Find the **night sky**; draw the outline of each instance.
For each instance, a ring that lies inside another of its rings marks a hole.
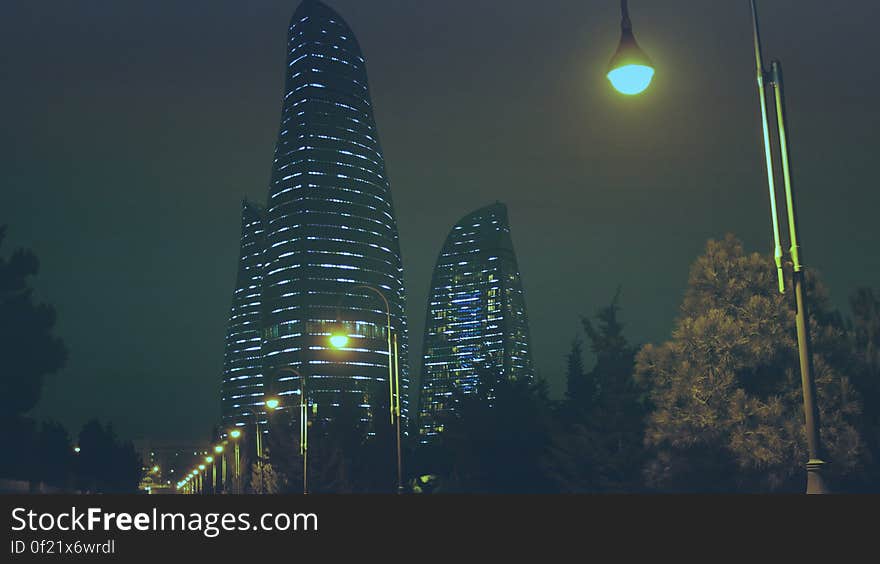
[[[399,226],[407,286],[413,372],[418,369],[430,272],[448,230],[462,215],[498,199],[507,203],[526,295],[536,366],[557,395],[562,392],[565,354],[579,326],[578,316],[606,305],[620,284],[628,335],[638,343],[668,338],[692,262],[710,238],[734,231],[750,250],[769,251],[771,241],[748,1],[630,1],[635,35],[658,69],[652,88],[638,99],[614,94],[603,74],[619,38],[619,3],[613,0],[447,0],[441,1],[327,0],[350,24],[363,48]],[[5,0],[0,7],[0,224],[9,224],[3,255],[20,245],[34,249],[41,261],[37,295],[58,307],[57,330],[71,351],[66,368],[48,379],[36,416],[58,418],[75,432],[89,416],[111,421],[124,438],[206,438],[217,419],[224,336],[237,264],[241,197],[265,203],[280,114],[288,20],[299,2],[208,0],[53,1]],[[804,260],[822,273],[839,308],[857,286],[880,286],[877,160],[880,117],[876,30],[880,9],[875,1],[764,0],[760,5],[766,57],[783,60]]]

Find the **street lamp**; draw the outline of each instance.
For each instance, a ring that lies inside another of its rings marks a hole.
[[[241,480],[240,447],[239,440],[242,434],[239,429],[234,429],[229,432],[229,437],[233,440],[234,448],[234,475],[235,491],[238,495],[241,493]]]
[[[283,372],[290,372],[299,378],[300,382],[300,440],[299,445],[301,454],[303,458],[303,495],[308,494],[308,406],[306,381],[302,374],[295,368],[286,366],[280,368],[276,371],[276,375]],[[280,399],[274,397],[269,399],[265,403],[266,407],[274,411],[280,407]],[[275,407],[269,406],[270,401]]]
[[[212,494],[216,494],[216,466],[214,463],[214,457],[210,456],[206,456],[204,460],[206,464],[211,464],[211,472],[212,478],[211,485],[210,489]]]
[[[389,391],[391,424],[396,424],[397,482],[397,493],[402,494],[404,490],[402,479],[401,426],[400,391],[398,355],[398,343],[397,334],[393,331],[391,323],[390,305],[383,292],[377,288],[366,285],[357,285],[354,289],[361,288],[372,292],[380,297],[385,307],[386,315],[386,326],[388,349]],[[335,349],[343,349],[348,343],[348,335],[338,333],[331,335],[329,342]],[[336,320],[341,324],[341,318]],[[337,312],[337,318],[341,317]]]
[[[607,77],[615,89],[626,95],[636,95],[647,89],[651,82],[655,72],[651,61],[638,45],[632,31],[632,26],[629,16],[627,0],[621,0],[622,15],[621,30],[621,39],[617,50],[609,63]]]
[[[221,492],[225,493],[226,491],[227,467],[226,458],[224,454],[224,448],[223,444],[219,444],[214,446],[214,453],[218,456],[221,467],[221,475],[220,484],[222,484],[221,488]]]
[[[773,166],[765,89],[765,82],[773,88],[783,178],[790,240],[790,255],[793,266],[793,280],[796,303],[796,325],[809,459],[806,465],[807,475],[807,494],[827,493],[823,478],[823,466],[818,405],[815,400],[816,392],[813,371],[807,307],[804,294],[804,275],[797,228],[797,219],[791,175],[787,124],[781,63],[772,59],[769,71],[764,68],[756,4],[755,0],[750,0],[752,18],[758,89],[762,123],[764,149],[767,171],[775,249],[774,254],[777,270],[780,293],[785,291],[782,267],[782,252],[780,240]],[[641,52],[632,36],[628,12],[627,0],[621,0],[624,32],[620,47],[612,60],[614,65],[623,52],[636,56]],[[617,89],[617,84],[609,74],[609,78]]]

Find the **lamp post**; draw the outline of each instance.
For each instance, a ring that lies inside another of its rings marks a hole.
[[[206,466],[203,464],[198,464],[198,473],[200,488],[200,492],[203,496],[205,493],[205,474]]]
[[[233,440],[234,448],[234,460],[233,469],[235,489],[235,493],[241,494],[241,479],[240,456],[240,439],[242,432],[238,429],[234,429],[229,432],[229,437]]]
[[[270,414],[274,412],[280,405],[280,400],[274,396],[263,401],[267,417],[267,433],[271,432],[271,428],[269,425],[269,420]],[[260,493],[265,494],[265,485],[266,477],[264,471],[264,465],[262,459],[263,452],[261,449],[259,461],[260,475]]]
[[[819,428],[819,411],[815,400],[816,392],[812,361],[810,337],[808,327],[808,311],[804,293],[804,274],[797,228],[797,219],[791,173],[787,124],[781,63],[777,60],[771,61],[770,70],[764,68],[756,4],[755,0],[750,0],[753,27],[757,80],[770,199],[775,248],[774,252],[780,293],[785,291],[782,267],[782,252],[776,203],[776,193],[765,87],[766,82],[773,87],[782,175],[784,184],[790,243],[790,255],[793,267],[793,281],[796,304],[796,327],[809,459],[806,465],[807,475],[807,494],[827,493],[823,478],[823,465]],[[629,17],[627,0],[621,0],[622,26],[623,31],[620,46],[611,61],[608,76],[614,87],[626,94],[634,94],[646,90],[654,71],[647,58],[635,42]],[[647,70],[641,69],[642,81],[633,79],[633,67],[650,66],[650,76],[644,81]],[[628,80],[623,80],[623,76],[630,76]]]
[[[388,351],[389,391],[391,424],[396,426],[397,484],[397,493],[401,495],[404,491],[402,479],[401,423],[400,394],[398,355],[398,343],[397,334],[392,328],[389,302],[383,292],[377,288],[367,285],[356,285],[355,289],[359,288],[369,290],[380,297],[385,307],[386,317],[386,327]],[[330,343],[334,348],[341,349],[347,345],[349,336],[336,334],[330,336]],[[341,323],[341,318],[336,321]],[[337,318],[341,317],[337,313]]]
[[[206,464],[211,464],[211,474],[210,493],[215,495],[216,491],[216,466],[214,463],[214,456],[206,456],[204,460]]]
[[[308,408],[306,378],[296,369],[292,367],[281,367],[275,373],[290,372],[299,378],[300,382],[300,453],[303,458],[303,495],[308,494]],[[266,408],[273,410],[280,408],[280,399],[273,397],[266,400]]]
[[[227,468],[226,457],[224,453],[224,444],[219,444],[214,446],[214,452],[221,466],[221,472],[220,483],[222,485],[220,489],[224,493],[226,492]]]

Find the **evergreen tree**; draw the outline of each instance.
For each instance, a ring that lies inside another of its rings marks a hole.
[[[635,348],[629,344],[623,333],[623,325],[619,320],[619,289],[611,303],[597,312],[595,326],[589,318],[581,318],[596,360],[593,368],[581,378],[576,378],[577,362],[572,362],[572,356],[580,354],[579,347],[569,355],[569,375],[575,370],[575,381],[581,383],[576,393],[568,393],[562,408],[563,419],[562,428],[553,436],[552,445],[544,462],[546,471],[562,492],[617,492],[638,491],[641,487],[640,469],[644,458],[643,440],[645,408],[644,393],[633,377]]]
[[[858,488],[861,492],[867,489],[875,492],[880,491],[880,296],[876,296],[871,288],[860,288],[850,298],[853,321],[851,333],[855,355],[860,365],[851,371],[855,386],[863,398],[863,411],[860,426],[868,454]]]
[[[638,353],[636,375],[651,388],[650,398],[654,407],[649,417],[646,440],[654,454],[645,471],[651,485],[667,491],[803,491],[807,458],[802,397],[795,330],[795,308],[791,295],[778,293],[773,258],[755,253],[748,256],[734,236],[708,243],[705,254],[692,265],[687,291],[670,341],[658,346],[647,345]],[[834,320],[824,291],[814,275],[807,271],[807,294],[811,309],[810,329],[814,345],[813,358],[821,421],[821,435],[830,463],[828,472],[839,477],[853,471],[861,457],[862,443],[854,425],[861,408],[848,378],[832,360],[846,349],[845,334]]]
[[[579,338],[575,338],[572,343],[570,351],[566,358],[567,362],[566,384],[565,399],[569,406],[577,406],[583,410],[591,410],[595,394],[595,385],[592,379],[592,373],[587,374],[584,367],[582,342]]]
[[[533,385],[523,380],[513,381],[503,378],[492,372],[486,371],[481,376],[477,392],[467,394],[457,391],[454,397],[456,409],[444,418],[439,448],[448,460],[448,470],[436,491],[484,493],[539,493],[553,491],[540,463],[549,444],[551,424],[549,402],[546,396],[546,385],[540,382]]]
[[[35,255],[30,251],[19,249],[7,260],[0,257],[0,357],[4,365],[0,373],[0,425],[8,425],[13,418],[20,416],[33,408],[41,395],[44,377],[61,369],[66,359],[66,350],[61,340],[51,334],[56,320],[55,310],[50,305],[34,303],[33,291],[28,285],[28,278],[38,273],[39,263]],[[0,245],[5,237],[5,227],[0,227]]]

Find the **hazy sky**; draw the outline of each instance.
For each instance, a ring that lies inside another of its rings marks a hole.
[[[630,1],[635,34],[658,68],[649,93],[626,99],[610,90],[603,73],[619,37],[619,5],[614,0],[397,0],[327,0],[347,19],[363,48],[401,236],[416,371],[431,269],[449,228],[465,213],[496,200],[507,203],[525,290],[537,367],[558,394],[562,389],[565,353],[579,328],[578,316],[606,305],[620,284],[628,335],[638,343],[668,339],[691,264],[709,238],[735,232],[751,251],[770,249],[769,207],[763,167],[748,1]],[[57,417],[75,431],[90,416],[112,421],[123,437],[206,438],[217,418],[224,335],[237,264],[241,197],[265,202],[280,113],[287,25],[297,1],[167,0],[4,0],[0,8],[0,224],[9,224],[4,256],[19,245],[34,249],[43,265],[35,284],[40,297],[58,307],[57,331],[71,350],[66,369],[49,379],[35,415]],[[764,0],[760,7],[766,55],[784,62],[793,162],[806,264],[821,271],[838,306],[859,285],[880,286],[878,186],[872,163],[878,155],[880,73],[874,37],[880,9],[875,1]]]

